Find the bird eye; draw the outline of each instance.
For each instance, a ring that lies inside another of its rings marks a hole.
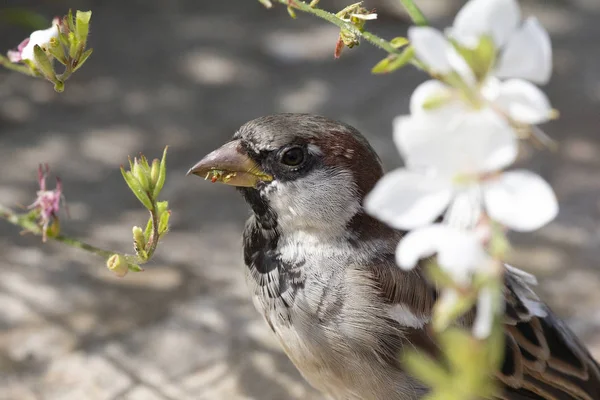
[[[300,147],[293,147],[283,152],[280,158],[281,163],[285,164],[285,165],[294,167],[298,166],[304,162],[305,156],[304,150]]]

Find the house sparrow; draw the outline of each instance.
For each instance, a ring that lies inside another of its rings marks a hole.
[[[362,206],[363,199],[383,174],[381,162],[365,138],[351,126],[322,117],[302,114],[280,114],[256,119],[243,125],[228,143],[208,155],[190,169],[190,173],[238,187],[253,212],[244,230],[244,261],[253,301],[291,360],[312,385],[336,400],[405,400],[422,398],[427,392],[427,387],[404,371],[399,361],[404,348],[415,348],[434,356],[440,352],[430,333],[432,308],[437,296],[436,288],[424,278],[422,270],[403,271],[396,266],[394,252],[402,234],[366,214]],[[574,335],[536,296],[528,286],[534,281],[532,276],[508,266],[506,272],[505,360],[497,378],[502,387],[501,399],[600,399],[600,367]]]

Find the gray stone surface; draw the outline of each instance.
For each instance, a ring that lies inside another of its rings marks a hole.
[[[117,167],[138,151],[155,156],[169,143],[169,178],[163,194],[173,209],[172,231],[158,249],[157,259],[143,273],[115,279],[95,257],[51,242],[42,246],[37,238],[20,235],[16,228],[0,222],[0,400],[57,399],[179,399],[321,399],[320,395],[307,386],[274,342],[248,300],[242,274],[240,233],[248,211],[232,189],[184,176],[188,167],[231,135],[238,126],[253,117],[280,111],[318,112],[356,125],[372,142],[390,169],[400,162],[391,140],[391,118],[407,111],[409,93],[425,77],[411,69],[388,76],[370,76],[369,69],[383,54],[365,43],[334,62],[332,54],[337,32],[331,27],[306,15],[292,22],[282,6],[268,12],[253,0],[40,1],[20,0],[11,5],[30,6],[48,16],[61,13],[69,7],[94,10],[91,42],[96,52],[87,65],[68,83],[66,92],[58,96],[47,83],[0,71],[0,203],[7,205],[30,204],[36,191],[35,170],[37,163],[47,161],[64,182],[72,218],[63,220],[63,229],[104,247],[130,251],[131,225],[143,223],[146,217],[122,181]],[[600,357],[600,139],[600,53],[598,49],[600,6],[596,0],[524,1],[527,12],[535,12],[551,31],[555,46],[556,74],[546,90],[563,117],[544,129],[562,145],[556,153],[527,151],[522,164],[542,174],[556,187],[562,210],[556,221],[534,234],[514,235],[514,264],[540,276],[540,293]],[[405,33],[406,21],[389,14],[372,26],[386,38]],[[460,1],[444,2],[422,1],[441,27]],[[27,31],[0,24],[0,48],[8,49],[23,38]],[[388,6],[371,3],[383,11]]]

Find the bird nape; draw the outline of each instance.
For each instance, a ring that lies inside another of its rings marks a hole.
[[[440,354],[430,332],[432,309],[437,297],[437,289],[426,280],[421,268],[405,271],[396,266],[394,252],[402,234],[366,214],[362,205],[364,198],[383,174],[381,162],[367,140],[354,127],[322,117],[305,114],[281,114],[256,119],[243,125],[228,143],[208,155],[190,169],[189,173],[237,187],[253,211],[244,231],[244,262],[254,304],[265,319],[286,353],[309,383],[332,398],[342,400],[405,400],[423,398],[428,388],[404,371],[399,361],[404,348],[417,348],[432,355]],[[534,294],[524,273],[509,267],[505,273],[505,362],[497,374],[502,399],[591,400],[600,399],[600,367],[573,333]]]

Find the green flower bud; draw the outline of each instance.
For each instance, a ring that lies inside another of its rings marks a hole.
[[[138,181],[140,185],[145,192],[151,192],[150,182],[149,180],[148,173],[142,162],[136,158],[134,160],[134,164],[132,172],[134,176]]]
[[[158,159],[154,159],[152,163],[150,175],[150,179],[152,184],[152,187],[155,187],[158,181],[158,179],[160,168],[160,162]]]
[[[153,190],[153,197],[156,199],[160,193],[164,185],[166,177],[166,159],[168,147],[167,145],[163,151],[163,155],[161,161],[160,161],[158,177]]]
[[[134,176],[131,171],[127,171],[121,166],[121,172],[123,176],[124,180],[125,180],[129,187],[138,199],[148,210],[152,210],[153,206],[148,194],[144,189],[139,181]]]
[[[124,257],[119,254],[113,254],[107,261],[106,265],[109,270],[113,272],[116,276],[120,277],[124,277],[127,273],[129,269],[128,264]]]
[[[134,226],[132,230],[134,243],[134,247],[136,254],[140,252],[141,251],[145,251],[146,245],[146,240],[144,236],[144,233],[140,227],[136,226]]]

